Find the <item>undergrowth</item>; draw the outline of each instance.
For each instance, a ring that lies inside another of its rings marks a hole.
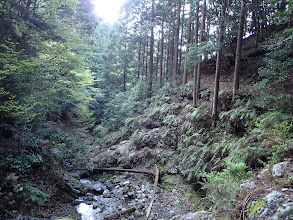
[[[204,106],[199,106],[195,109],[191,104],[183,105],[174,99],[174,90],[168,85],[151,98],[137,99],[136,106],[128,112],[127,100],[119,99],[121,108],[117,114],[124,113],[123,117],[117,116],[119,123],[115,122],[109,126],[105,123],[95,129],[100,132],[102,142],[108,146],[115,144],[119,141],[131,138],[137,150],[146,147],[153,149],[157,148],[172,149],[176,155],[172,161],[184,178],[192,184],[202,182],[202,190],[205,194],[204,203],[205,208],[212,210],[231,210],[236,202],[240,183],[250,176],[253,170],[257,170],[272,162],[276,162],[292,155],[293,137],[293,116],[280,110],[269,111],[265,108],[260,108],[257,99],[248,91],[239,91],[235,100],[232,100],[232,92],[228,90],[221,90],[220,95],[220,118],[218,124],[213,124],[209,110]],[[182,86],[175,92],[180,94],[189,92],[189,86]],[[150,160],[147,164],[153,164],[155,160]],[[135,94],[135,90],[128,93]],[[113,102],[119,100],[114,98]]]
[[[39,167],[43,163],[43,159],[41,155],[37,154],[32,154],[27,152],[25,153],[14,153],[4,154],[0,155],[0,180],[1,178],[0,187],[0,213],[4,213],[9,211],[16,210],[20,209],[26,212],[28,211],[31,205],[41,205],[45,202],[48,197],[48,193],[31,183],[27,178],[28,173],[34,168]]]

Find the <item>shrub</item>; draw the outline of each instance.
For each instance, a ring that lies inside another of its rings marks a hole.
[[[33,186],[25,179],[27,173],[31,170],[33,166],[39,165],[43,162],[43,158],[37,154],[32,154],[28,153],[16,154],[0,155],[0,170],[1,168],[0,177],[1,180],[0,185],[0,194],[1,198],[0,203],[0,213],[17,209],[23,209],[30,206],[34,203],[40,203],[45,201],[48,196],[48,194]]]

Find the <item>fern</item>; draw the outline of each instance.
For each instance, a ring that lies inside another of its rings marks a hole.
[[[168,128],[172,127],[176,127],[180,125],[181,123],[181,119],[177,117],[174,115],[168,115],[164,118],[163,122],[167,125]]]
[[[248,127],[251,122],[256,116],[256,111],[251,101],[249,99],[249,101],[245,103],[239,102],[236,103],[234,108],[228,111],[220,113],[220,119],[223,124],[223,126],[229,129],[232,128],[234,133],[241,132],[242,132]]]
[[[206,117],[207,111],[204,106],[199,106],[201,107],[196,108],[193,112],[189,113],[186,115],[186,119],[190,121],[196,121],[204,117],[205,115]]]

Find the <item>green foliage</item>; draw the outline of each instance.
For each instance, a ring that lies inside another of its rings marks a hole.
[[[167,115],[163,120],[164,124],[166,124],[168,128],[174,127],[178,127],[181,123],[181,119],[177,117],[174,115]]]
[[[194,207],[198,207],[200,205],[201,201],[201,196],[199,195],[200,194],[195,192],[191,189],[187,189],[189,190],[184,191],[184,196],[190,200],[194,206]]]
[[[24,198],[24,202],[27,203],[37,203],[41,204],[42,203],[48,198],[48,194],[44,191],[32,186],[33,185],[28,184],[24,184],[23,186],[23,190],[22,195]]]
[[[251,133],[257,135],[258,140],[260,141],[261,145],[265,146],[269,146],[269,149],[266,151],[270,154],[266,156],[271,160],[275,162],[280,160],[286,157],[289,157],[292,153],[292,119],[293,121],[292,115],[286,114],[282,112],[278,111],[270,111],[256,118],[252,121],[250,129],[249,129]]]
[[[278,111],[270,111],[266,113],[265,113],[254,119],[252,123],[252,127],[258,129],[262,131],[266,131],[273,128],[273,127],[278,126],[281,124],[286,123],[286,124],[293,120],[291,115],[283,113],[284,112]]]
[[[284,141],[288,139],[292,138],[292,124],[293,118],[291,115],[278,111],[270,111],[254,119],[251,124],[250,128],[251,132],[258,134],[262,137],[268,139],[275,141]]]
[[[274,133],[274,134],[279,136],[283,138],[284,139],[289,138],[293,138],[293,122],[291,121],[284,121],[280,124],[276,124],[272,130]],[[291,119],[293,119],[292,117]]]
[[[43,162],[43,159],[41,155],[37,154],[32,154],[24,153],[26,154],[15,155],[11,154],[5,155],[0,155],[0,165],[1,169],[5,170],[9,170],[11,172],[15,172],[23,174],[29,171],[30,168],[35,164],[39,164]]]
[[[248,209],[249,214],[252,214],[259,210],[259,207],[260,209],[265,202],[265,200],[263,199],[259,200],[258,202],[250,204],[251,207],[249,208]]]
[[[43,158],[37,154],[33,154],[26,152],[27,153],[13,154],[6,154],[0,155],[0,180],[1,178],[0,187],[0,194],[1,198],[0,203],[0,212],[2,213],[9,210],[18,209],[24,209],[29,206],[37,203],[39,204],[44,202],[48,196],[48,194],[33,186],[26,180],[26,176],[28,172],[35,168],[43,163]]]
[[[281,144],[277,145],[273,145],[272,148],[272,156],[270,158],[272,162],[277,162],[284,158],[289,157],[293,154],[293,141],[292,139],[289,141],[287,141]]]
[[[293,1],[291,0],[285,1],[271,0],[267,0],[265,1],[270,4],[268,6],[272,11],[273,9],[274,13],[272,13],[271,18],[273,21],[273,22],[278,24],[287,22],[291,19],[291,15],[293,8]]]
[[[207,190],[206,197],[208,204],[213,210],[224,210],[231,209],[236,201],[238,191],[239,183],[245,179],[249,177],[249,173],[245,171],[247,167],[244,163],[240,163],[226,162],[226,168],[219,172],[202,173],[201,176],[206,179],[206,181],[203,188]]]
[[[140,83],[139,83],[134,87],[129,90],[125,93],[121,92],[118,93],[113,95],[113,96],[109,102],[105,104],[104,116],[102,120],[102,126],[104,127],[108,127],[114,130],[120,128],[120,127],[125,125],[125,121],[127,118],[131,118],[136,114],[134,113],[139,112],[143,109],[144,105],[144,101],[146,97],[147,91],[147,87],[145,87],[143,82],[142,82]]]
[[[88,161],[89,155],[89,145],[88,140],[85,139],[84,136],[78,134],[78,131],[74,130],[69,131],[62,127],[56,127],[52,126],[52,128],[48,130],[47,137],[51,143],[46,150],[45,154],[51,155],[55,159],[52,162],[56,163],[62,166],[63,169],[71,170],[76,169],[89,169],[90,165]]]
[[[261,80],[257,85],[261,91],[264,97],[263,101],[260,104],[261,107],[273,108],[283,110],[287,112],[292,112],[292,104],[291,83],[293,63],[293,59],[292,55],[293,51],[292,47],[293,43],[293,29],[291,28],[282,33],[277,34],[269,43],[266,48],[270,51],[264,59],[265,66],[259,69]]]
[[[232,100],[233,94],[231,90],[224,89],[219,91],[219,101],[221,109],[221,111],[229,111],[231,108],[232,104]]]
[[[199,106],[201,107],[195,108],[195,110],[193,112],[189,113],[186,115],[186,119],[190,121],[197,121],[206,117],[208,112],[207,111],[204,106]]]
[[[256,116],[256,111],[253,104],[251,100],[248,100],[246,103],[240,100],[237,100],[232,109],[228,111],[224,111],[220,113],[220,119],[223,125],[224,126],[231,131],[235,133],[239,133],[244,132],[244,130],[248,127],[250,123]]]

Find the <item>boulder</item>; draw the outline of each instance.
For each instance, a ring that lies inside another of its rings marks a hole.
[[[269,220],[282,219],[292,219],[293,215],[293,204],[292,199],[289,195],[282,192],[277,191],[273,191],[270,193],[265,197],[261,200],[260,200],[256,203],[255,208],[252,208],[253,213],[249,214],[248,219],[252,220],[265,219]]]
[[[240,188],[252,189],[257,187],[257,184],[252,180],[248,180],[246,181],[241,184],[240,183]]]
[[[272,169],[272,176],[275,177],[283,177],[288,171],[289,173],[288,166],[289,162],[285,161],[286,162],[282,162],[274,165]]]

